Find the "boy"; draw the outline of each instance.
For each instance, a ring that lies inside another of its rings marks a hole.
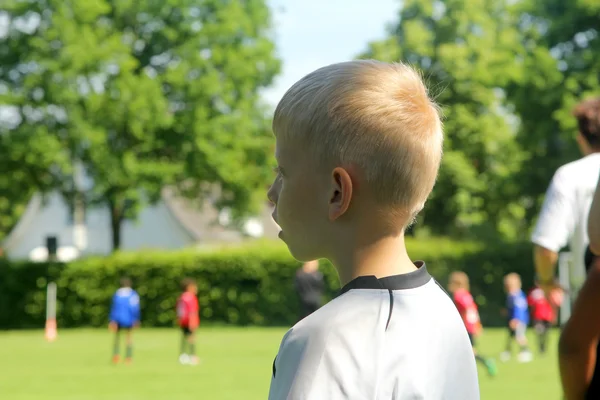
[[[182,331],[181,352],[179,359],[181,364],[197,365],[199,360],[195,353],[195,333],[200,323],[199,316],[199,305],[197,297],[197,286],[194,280],[187,278],[182,281],[182,287],[183,293],[179,298],[177,304],[177,309],[178,323]]]
[[[313,260],[303,264],[301,268],[296,273],[294,282],[294,286],[299,297],[301,305],[301,312],[299,320],[301,320],[315,311],[321,306],[323,293],[325,286],[322,273],[318,271],[319,264],[318,260]]]
[[[556,317],[555,306],[547,299],[543,289],[536,285],[530,292],[528,296],[528,304],[531,309],[531,313],[533,324],[538,340],[540,354],[545,354],[548,333],[550,328],[556,321]]]
[[[480,320],[477,306],[469,290],[469,279],[465,272],[455,271],[450,275],[448,288],[453,297],[454,302],[462,318],[468,333],[472,345],[476,360],[482,364],[487,370],[489,375],[493,377],[497,372],[496,366],[493,359],[483,357],[476,352],[475,343],[476,339],[480,334],[482,330],[482,326]]]
[[[120,358],[120,347],[119,343],[120,339],[120,332],[125,330],[126,334],[126,356],[125,361],[128,365],[132,361],[133,347],[132,329],[140,325],[140,309],[139,296],[132,288],[131,280],[124,276],[120,281],[120,287],[113,296],[112,301],[109,318],[109,329],[115,333],[115,337],[113,351],[113,363],[118,363]]]
[[[434,184],[441,159],[443,136],[438,109],[430,99],[419,74],[406,65],[361,60],[330,65],[307,75],[289,89],[276,108],[273,125],[276,142],[277,174],[267,196],[275,206],[273,217],[281,229],[279,235],[296,259],[304,261],[326,258],[336,267],[343,287],[337,297],[296,324],[283,338],[273,365],[269,399],[384,399],[479,400],[476,364],[466,330],[452,301],[428,273],[424,261],[410,261],[404,242],[404,231],[423,207]]]
[[[533,356],[529,350],[526,335],[526,329],[529,322],[529,314],[527,300],[525,295],[521,289],[522,285],[520,276],[515,273],[509,273],[504,278],[504,284],[507,295],[507,304],[506,309],[508,316],[508,321],[509,335],[507,341],[506,349],[501,355],[501,361],[508,361],[511,357],[512,343],[515,339],[521,348],[518,356],[518,362],[530,362]]]

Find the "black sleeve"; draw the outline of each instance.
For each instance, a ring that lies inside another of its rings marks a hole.
[[[597,257],[591,250],[589,246],[588,246],[586,250],[585,257],[585,261],[586,271],[589,271],[589,269],[591,266],[595,257]]]

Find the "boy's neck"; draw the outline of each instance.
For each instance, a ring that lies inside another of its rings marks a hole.
[[[395,275],[409,273],[418,269],[410,259],[407,253],[404,240],[404,235],[395,237],[387,237],[365,244],[359,244],[355,246],[346,246],[340,250],[338,256],[331,260],[338,272],[342,286],[360,276],[366,276],[373,275],[379,278]]]

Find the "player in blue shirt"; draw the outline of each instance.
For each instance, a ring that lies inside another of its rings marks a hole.
[[[502,362],[510,359],[512,351],[512,343],[514,339],[520,345],[520,351],[518,357],[518,362],[530,362],[532,359],[532,354],[529,349],[526,334],[526,329],[529,322],[529,314],[527,298],[525,294],[522,290],[522,285],[520,276],[515,273],[510,273],[504,277],[504,284],[507,295],[507,302],[506,309],[508,321],[509,334],[506,349],[501,355]]]
[[[113,352],[113,363],[118,363],[119,359],[120,347],[119,343],[120,339],[120,331],[126,330],[126,354],[125,363],[131,363],[133,346],[132,331],[133,328],[139,326],[140,320],[140,308],[139,295],[131,287],[131,280],[125,277],[120,280],[120,287],[113,296],[111,304],[109,329],[115,333],[115,338]]]

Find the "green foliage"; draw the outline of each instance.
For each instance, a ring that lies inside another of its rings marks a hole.
[[[141,298],[143,325],[148,326],[172,326],[175,320],[175,304],[180,291],[179,284],[182,278],[189,276],[197,279],[202,320],[244,325],[289,325],[295,322],[299,309],[296,295],[293,288],[293,278],[299,263],[292,259],[283,245],[266,242],[238,248],[226,248],[209,251],[164,253],[156,252],[130,253],[117,253],[111,257],[83,259],[68,265],[54,265],[25,263],[11,264],[0,260],[0,328],[29,328],[43,325],[45,314],[45,287],[50,280],[58,284],[58,324],[63,327],[106,325],[111,298],[122,275],[130,275]],[[430,272],[441,284],[446,285],[448,274],[454,270],[465,270],[471,278],[472,292],[478,302],[484,324],[503,324],[500,310],[504,305],[502,278],[508,271],[522,274],[525,289],[532,284],[533,274],[529,244],[496,244],[492,246],[474,242],[458,242],[446,239],[408,240],[409,253],[413,259],[424,259]],[[321,267],[327,283],[327,298],[333,298],[339,289],[337,274],[329,263],[322,262]]]
[[[61,152],[61,143],[57,138],[50,135],[47,126],[23,126],[17,134],[11,134],[12,125],[7,120],[0,120],[0,243],[19,220],[33,194],[37,191],[46,192],[52,189],[58,182],[52,171],[52,167],[68,168],[68,161]],[[3,67],[0,67],[0,94],[2,91],[2,75]],[[0,41],[0,55],[2,52],[2,45]],[[0,109],[3,103],[0,99]]]
[[[600,90],[597,71],[600,66],[600,41],[598,37],[598,2],[585,0],[572,2],[527,0],[516,4],[514,11],[519,14],[518,26],[523,46],[528,50],[519,59],[524,67],[523,79],[511,83],[506,87],[507,94],[520,121],[517,142],[527,153],[526,165],[530,167],[521,169],[514,178],[522,197],[530,200],[526,210],[525,220],[530,220],[535,214],[541,202],[539,194],[545,191],[549,180],[560,165],[578,158],[581,154],[574,139],[577,132],[576,122],[571,113],[573,106],[589,95],[598,95]]]
[[[87,204],[100,204],[110,209],[113,229],[113,247],[119,248],[121,222],[126,218],[135,218],[144,203],[157,200],[164,186],[177,184],[185,195],[201,197],[208,187],[214,196],[216,185],[222,194],[213,200],[218,206],[231,206],[235,215],[244,215],[255,208],[267,182],[271,138],[264,108],[259,99],[260,90],[270,84],[279,67],[270,35],[270,11],[263,0],[221,2],[213,0],[118,1],[114,0],[37,0],[24,2],[9,0],[3,2],[3,14],[9,18],[10,29],[0,48],[3,63],[0,73],[0,103],[16,106],[24,121],[5,132],[11,152],[17,152],[23,135],[38,136],[26,141],[26,146],[39,140],[37,147],[46,146],[43,168],[51,164],[55,184],[70,201],[83,189]],[[80,161],[94,185],[81,189],[75,189],[71,165],[74,160]]]

